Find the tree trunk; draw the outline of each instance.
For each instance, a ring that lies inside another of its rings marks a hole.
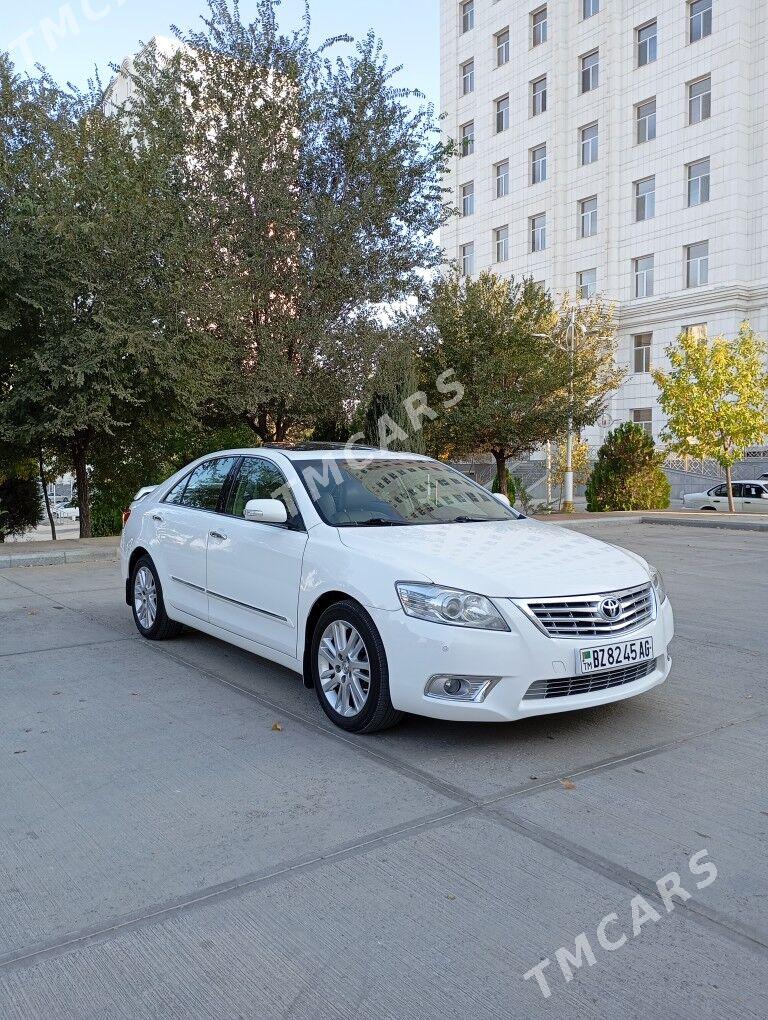
[[[57,540],[55,521],[52,512],[49,498],[47,490],[47,486],[43,458],[42,446],[38,451],[38,460],[40,480],[43,491],[45,506],[51,530],[51,537],[53,541]]]
[[[507,461],[506,454],[502,451],[497,451],[492,451],[496,464],[496,475],[499,492],[505,495],[507,494]]]
[[[76,478],[78,494],[78,501],[80,517],[80,538],[92,538],[89,483],[87,471],[87,462],[88,440],[81,440],[73,443],[72,455]]]
[[[733,495],[732,472],[732,468],[729,464],[726,468],[726,480],[728,499],[729,512],[735,512],[735,507]]]

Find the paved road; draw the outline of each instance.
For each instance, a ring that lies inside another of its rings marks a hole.
[[[601,709],[505,726],[466,726],[412,719],[393,733],[358,739],[333,730],[297,677],[237,650],[193,633],[161,646],[137,638],[112,564],[0,570],[0,1018],[368,1018],[372,1020],[526,1018],[765,1017],[768,1012],[768,801],[765,790],[768,735],[768,535],[607,524],[591,530],[647,556],[664,569],[677,614],[676,664],[669,682],[644,697]],[[585,932],[594,957],[565,981],[555,953]],[[675,870],[690,898],[667,913],[654,882]],[[687,861],[704,848],[719,871],[716,881],[698,890]],[[522,976],[546,957],[551,998]],[[602,938],[621,948],[603,949],[596,928],[613,913]]]

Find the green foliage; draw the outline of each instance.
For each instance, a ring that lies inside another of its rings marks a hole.
[[[565,434],[571,411],[575,429],[594,422],[604,409],[606,398],[621,378],[613,362],[614,344],[612,310],[597,302],[574,308],[566,304],[557,308],[548,293],[530,280],[515,282],[486,271],[475,279],[450,276],[436,281],[430,296],[432,327],[425,356],[425,376],[432,381],[450,367],[464,387],[464,396],[435,421],[429,434],[438,448],[452,457],[491,451],[496,461],[498,474],[506,476],[506,460],[526,454],[545,441]],[[569,322],[574,324],[573,337],[567,331]]]
[[[587,509],[592,512],[663,509],[669,506],[670,486],[662,467],[663,455],[656,451],[651,437],[637,424],[629,422],[621,425],[609,433],[598,453],[597,461],[586,488]]]
[[[516,482],[519,481],[507,472],[506,481],[506,493],[512,505],[514,506],[516,499]],[[502,492],[498,472],[494,477],[491,490],[492,492],[497,493]]]
[[[43,519],[43,511],[40,490],[36,478],[10,475],[0,478],[0,543],[10,536],[21,535],[37,526]]]
[[[685,331],[667,350],[671,371],[654,371],[654,378],[660,390],[659,402],[668,419],[664,434],[670,448],[683,455],[714,458],[725,468],[731,468],[750,445],[761,443],[768,435],[768,373],[765,366],[768,355],[768,345],[744,322],[735,341],[719,336],[711,340]]]
[[[378,40],[372,34],[352,46],[347,38],[333,41],[337,59],[327,57],[328,44],[311,45],[308,18],[298,31],[281,33],[277,20],[278,0],[256,0],[252,23],[243,22],[238,4],[212,0],[203,31],[181,36],[189,46],[165,67],[139,66],[132,112],[142,144],[164,150],[170,169],[192,167],[176,177],[186,216],[193,219],[201,247],[194,273],[199,302],[195,315],[200,323],[216,322],[216,336],[224,355],[225,378],[215,401],[217,409],[232,420],[246,421],[263,441],[300,436],[313,426],[346,421],[364,392],[387,336],[374,312],[376,305],[397,303],[421,288],[421,273],[442,261],[433,236],[446,217],[442,184],[447,154],[432,107],[414,107],[415,93],[399,88]]]

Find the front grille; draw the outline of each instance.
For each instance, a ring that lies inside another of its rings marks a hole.
[[[653,618],[654,600],[650,583],[639,587],[601,594],[520,602],[520,606],[547,635],[554,637],[592,637],[622,633],[641,626]],[[610,597],[619,601],[619,611],[614,619],[606,619],[599,609],[602,602]]]
[[[616,669],[582,676],[535,681],[525,694],[523,700],[534,700],[567,697],[601,691],[635,682],[648,676],[661,666],[658,658],[646,662]]]

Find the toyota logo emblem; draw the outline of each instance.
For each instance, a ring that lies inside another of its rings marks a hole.
[[[614,621],[620,616],[622,607],[619,599],[615,597],[610,597],[605,599],[600,603],[599,610],[602,616],[609,621]]]

